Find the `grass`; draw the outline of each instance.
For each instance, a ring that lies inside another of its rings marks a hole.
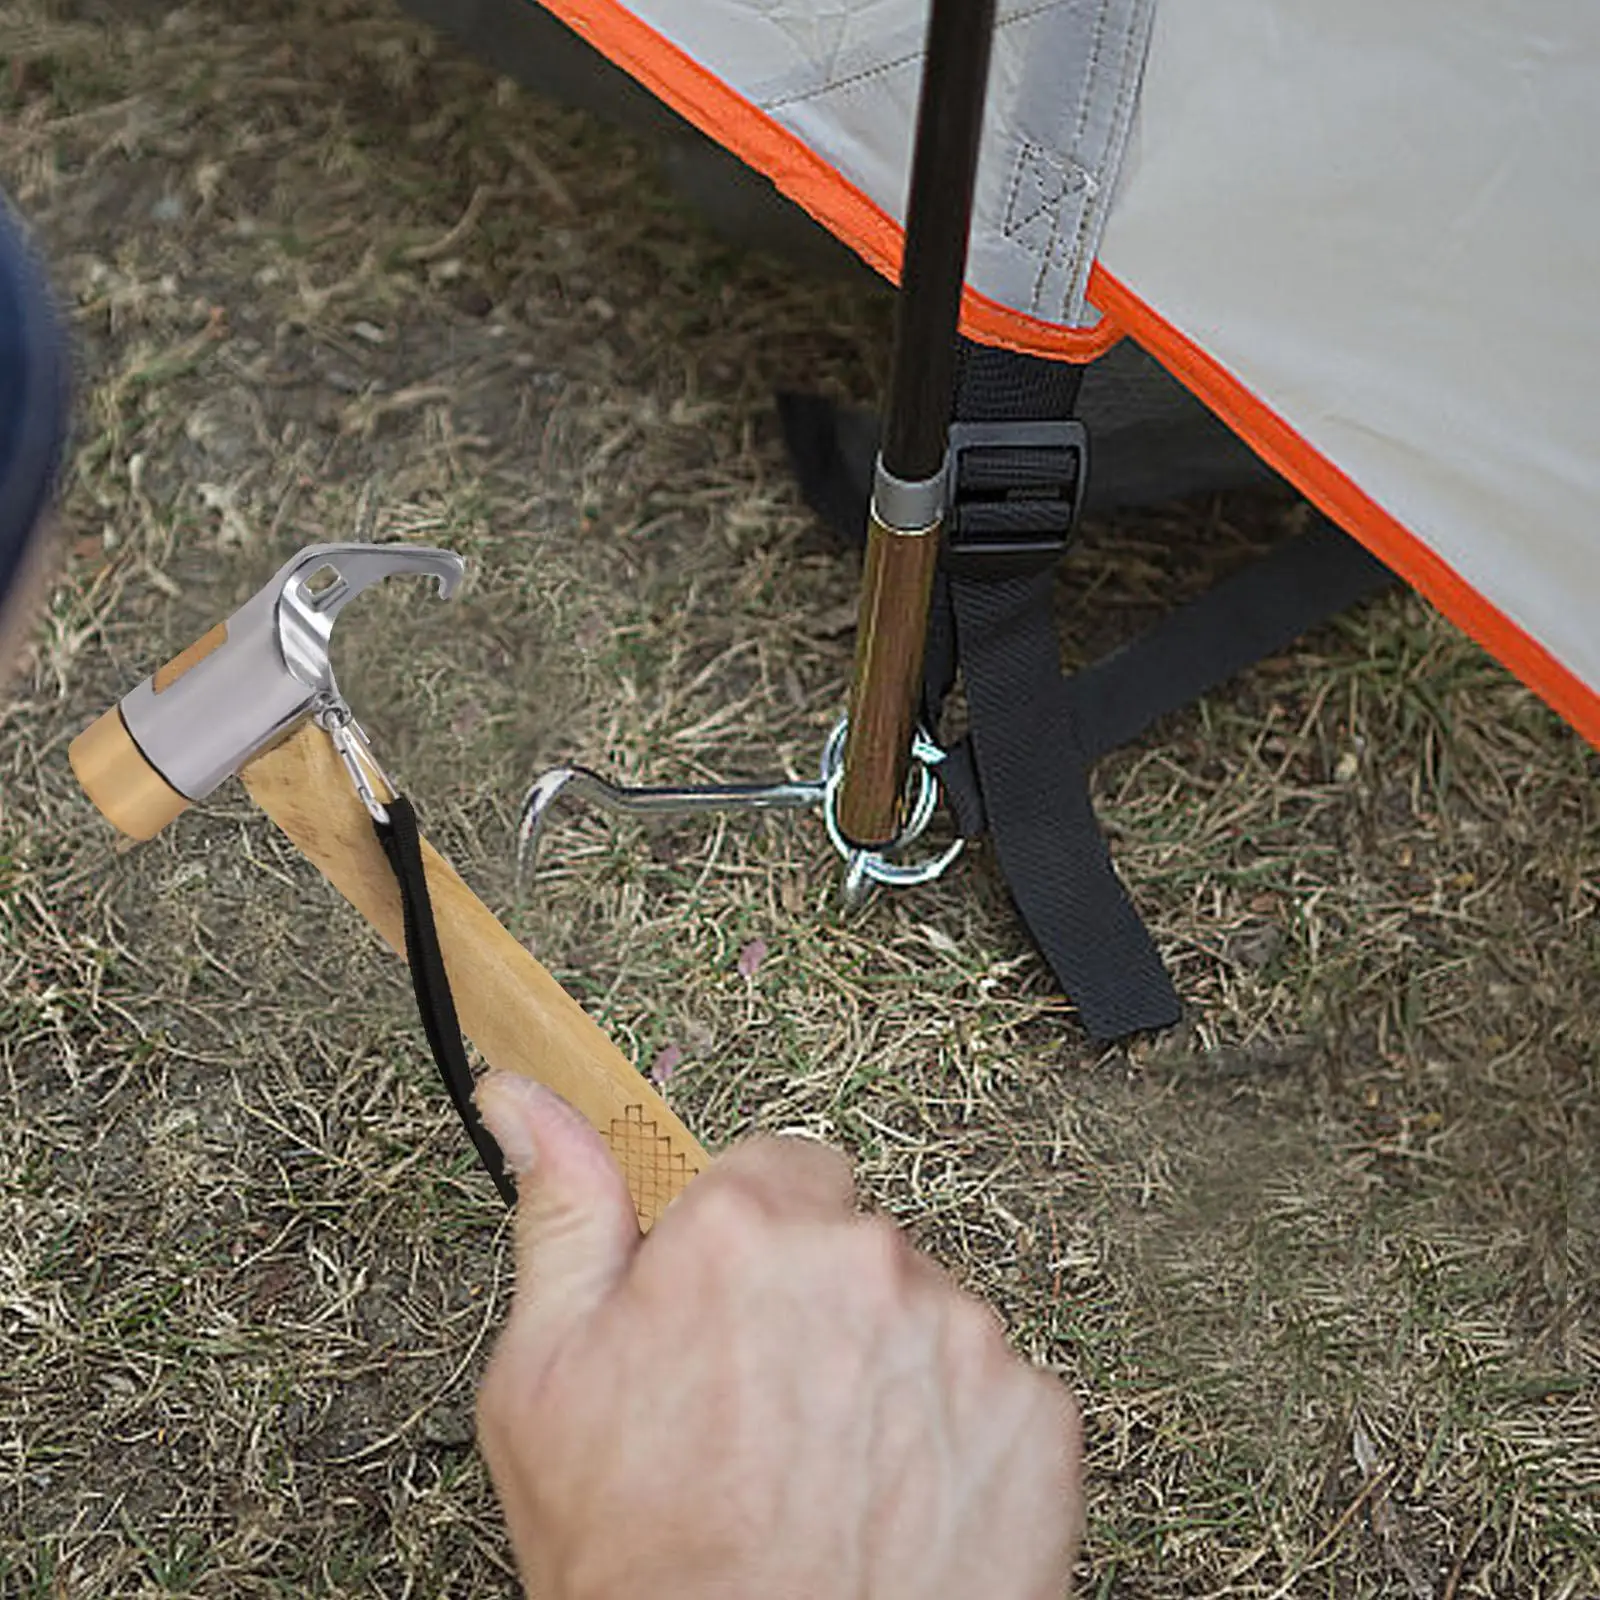
[[[0,1592],[23,1595],[509,1594],[507,1548],[470,1436],[473,1383],[508,1288],[502,1220],[431,1079],[401,972],[232,788],[138,852],[118,851],[71,783],[64,746],[110,699],[241,601],[292,549],[322,538],[405,537],[453,545],[473,561],[467,592],[447,606],[401,584],[371,593],[340,623],[340,677],[443,848],[643,1065],[676,1050],[668,1095],[712,1145],[757,1128],[808,1128],[851,1149],[866,1193],[1003,1312],[1017,1345],[1071,1379],[1087,1409],[1092,1506],[1081,1593],[1113,1597],[1506,1596],[1583,1600],[1600,1592],[1600,1176],[1596,1170],[1600,821],[1595,756],[1467,640],[1408,595],[1367,606],[1101,766],[1097,794],[1122,867],[1176,974],[1192,1019],[1170,1036],[1092,1053],[1019,932],[982,848],[943,884],[841,917],[827,845],[811,820],[643,830],[562,812],[529,907],[513,909],[511,822],[527,777],[567,755],[649,781],[809,772],[844,692],[856,572],[795,503],[769,412],[779,383],[871,399],[886,349],[887,297],[865,281],[813,282],[712,240],[664,192],[647,151],[581,117],[534,103],[388,10],[318,0],[102,7],[29,0],[0,9],[0,173],[49,248],[80,347],[79,421],[60,572],[25,669],[0,702]],[[1295,508],[1243,498],[1159,510],[1088,528],[1059,591],[1065,651],[1090,657],[1286,530]]]

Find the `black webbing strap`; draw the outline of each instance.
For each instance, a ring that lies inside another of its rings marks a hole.
[[[1395,582],[1393,572],[1325,518],[1314,516],[1308,528],[1158,622],[1144,634],[1058,683],[1081,758],[1088,765],[1140,736],[1160,717],[1181,709],[1263,659],[1286,650],[1307,631]],[[940,768],[941,783],[962,836],[973,837],[987,830],[986,815],[970,746],[963,739],[952,746]]]
[[[998,864],[1025,924],[1093,1039],[1107,1040],[1176,1022],[1182,1009],[1155,945],[1117,876],[1090,800],[1087,766],[1073,722],[1072,700],[1062,694],[1053,606],[1054,567],[1033,575],[992,581],[968,577],[951,579],[950,587],[979,788]]]
[[[1114,652],[1064,680],[1063,689],[1072,702],[1079,741],[1089,762],[1135,739],[1162,716],[1186,706],[1255,663],[1286,650],[1306,632],[1394,582],[1394,573],[1362,546],[1322,516],[1313,513],[1309,526]]]
[[[1389,570],[1324,518],[1166,618],[1134,641],[1068,678],[1061,674],[1052,609],[1056,558],[1066,541],[1070,492],[1049,487],[1053,476],[1083,468],[1028,443],[960,445],[964,429],[1027,440],[1030,425],[1072,417],[1081,369],[963,343],[953,443],[954,488],[946,567],[936,579],[924,671],[924,722],[937,733],[940,711],[959,671],[965,687],[972,733],[949,748],[938,776],[961,835],[992,834],[1001,871],[1033,938],[1094,1037],[1108,1039],[1177,1020],[1178,998],[1116,873],[1090,803],[1087,770],[1104,754],[1393,580]],[[864,528],[874,442],[857,417],[812,396],[779,396],[785,435],[805,500],[853,543]]]
[[[1181,1005],[1156,948],[1115,871],[1089,797],[1088,770],[1071,698],[1063,693],[1053,604],[1057,559],[1070,531],[1085,460],[1053,460],[1030,442],[1009,453],[994,445],[954,455],[946,566],[934,603],[950,613],[932,630],[925,683],[930,717],[936,713],[957,663],[965,690],[978,792],[1000,870],[1028,930],[1093,1038],[1104,1041],[1177,1022]],[[956,411],[959,424],[1065,422],[1075,406],[1081,368],[963,343]],[[1037,559],[1028,560],[1024,540],[1035,536]],[[1060,487],[1053,497],[1046,491],[1052,470]],[[988,556],[991,545],[1003,545],[1005,556]]]
[[[516,1204],[517,1189],[505,1170],[502,1154],[494,1138],[482,1124],[473,1099],[474,1084],[439,943],[425,876],[416,813],[408,800],[398,796],[386,802],[388,822],[374,822],[375,832],[397,878],[403,909],[406,952],[421,1022],[447,1092],[495,1186],[507,1205]]]

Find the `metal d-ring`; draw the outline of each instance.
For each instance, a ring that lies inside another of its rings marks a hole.
[[[958,837],[942,852],[920,860],[900,861],[891,858],[917,841],[926,830],[938,807],[938,786],[935,770],[946,754],[921,728],[915,733],[911,753],[913,790],[905,822],[892,842],[878,851],[853,846],[844,835],[837,816],[837,797],[843,774],[843,756],[848,730],[848,718],[837,723],[825,747],[822,762],[824,826],[831,842],[846,864],[840,891],[845,907],[854,908],[864,900],[872,883],[898,888],[913,887],[935,881],[945,873],[963,851],[965,841]]]

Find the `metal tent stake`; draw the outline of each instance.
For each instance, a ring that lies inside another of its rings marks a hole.
[[[557,767],[539,777],[527,793],[519,829],[519,879],[530,867],[551,806],[564,792],[624,813],[657,817],[720,810],[821,808],[829,836],[844,859],[843,897],[854,904],[873,882],[899,886],[930,881],[944,872],[962,848],[959,840],[930,859],[906,857],[938,808],[937,768],[944,755],[928,733],[916,727],[930,599],[947,504],[949,427],[955,387],[958,328],[995,16],[995,0],[931,0],[912,159],[905,238],[882,446],[875,471],[849,713],[827,742],[818,781],[664,789],[619,787],[580,767]]]
[[[848,843],[836,817],[848,721],[841,719],[825,744],[818,780],[781,780],[768,784],[739,784],[668,787],[617,785],[580,766],[550,768],[531,785],[523,801],[517,835],[517,880],[519,893],[527,888],[555,801],[564,797],[578,798],[618,814],[656,820],[724,811],[789,811],[820,809],[828,836],[846,864],[840,891],[847,907],[860,903],[872,884],[903,888],[929,882],[941,876],[961,852],[964,842],[958,838],[935,855],[913,858],[906,853],[923,836],[938,807],[938,788],[934,772],[944,753],[919,734],[912,744],[910,799],[900,831],[887,850],[866,852]]]

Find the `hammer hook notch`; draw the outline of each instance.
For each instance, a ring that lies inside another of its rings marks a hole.
[[[279,572],[272,585],[277,592],[277,633],[285,664],[294,678],[311,690],[336,694],[329,644],[336,619],[350,600],[386,577],[409,574],[435,577],[441,598],[449,598],[457,588],[465,567],[464,559],[454,552],[434,547],[351,543],[312,546],[303,550]]]

